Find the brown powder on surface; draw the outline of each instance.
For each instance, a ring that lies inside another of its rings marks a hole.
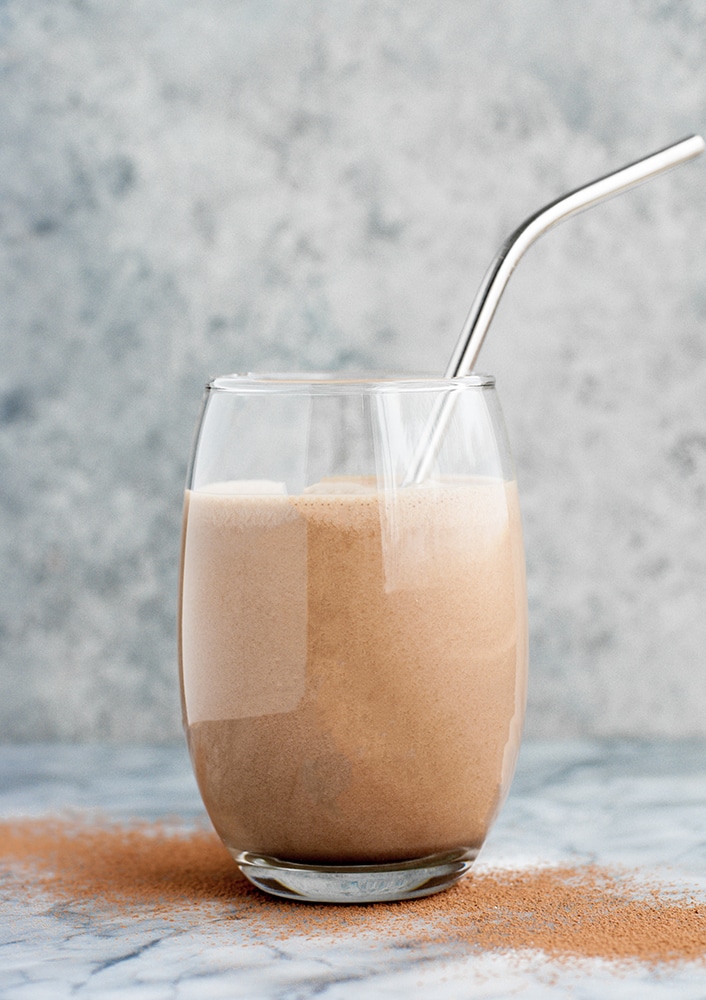
[[[55,819],[0,822],[0,895],[13,900],[49,899],[51,903],[130,919],[150,917],[192,923],[215,917],[220,928],[235,918],[253,937],[322,939],[344,934],[473,951],[514,952],[532,949],[558,961],[597,958],[617,963],[638,962],[654,966],[706,960],[706,902],[668,885],[650,882],[636,874],[588,866],[511,870],[477,871],[449,890],[423,899],[399,903],[352,906],[311,905],[282,901],[262,895],[238,873],[216,834],[206,830],[183,831],[166,825],[141,823],[122,826]]]

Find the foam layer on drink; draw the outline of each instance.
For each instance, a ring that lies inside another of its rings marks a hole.
[[[440,851],[479,847],[506,793],[517,754],[524,708],[527,657],[525,592],[519,507],[515,485],[481,478],[381,493],[364,484],[327,484],[298,496],[239,493],[224,483],[186,496],[180,639],[185,722],[197,780],[214,826],[233,852],[248,851],[303,863],[379,863],[415,858]]]

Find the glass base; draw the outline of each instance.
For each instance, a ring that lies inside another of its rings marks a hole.
[[[353,904],[396,901],[427,896],[445,889],[457,882],[470,868],[477,855],[478,850],[457,850],[428,856],[410,861],[378,865],[331,866],[290,863],[280,859],[243,852],[231,852],[240,870],[256,887],[270,894],[292,900],[315,903],[344,903]]]

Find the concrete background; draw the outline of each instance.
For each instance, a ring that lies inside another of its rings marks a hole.
[[[0,13],[0,739],[168,739],[180,736],[174,630],[181,495],[194,423],[205,379],[231,370],[351,367],[442,370],[479,281],[499,243],[528,213],[570,188],[706,126],[706,8],[701,0],[444,0],[4,0]],[[706,157],[564,224],[531,250],[509,285],[478,367],[496,374],[515,451],[524,510],[530,595],[532,672],[526,733],[535,736],[706,736]]]

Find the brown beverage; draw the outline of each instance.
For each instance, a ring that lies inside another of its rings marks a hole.
[[[418,858],[455,849],[478,850],[506,794],[518,751],[524,710],[527,657],[523,559],[519,508],[515,484],[480,478],[381,493],[359,481],[322,484],[299,496],[247,494],[245,484],[219,484],[186,494],[181,621],[182,694],[189,747],[204,803],[220,836],[234,854],[249,852],[306,864],[377,864]]]

